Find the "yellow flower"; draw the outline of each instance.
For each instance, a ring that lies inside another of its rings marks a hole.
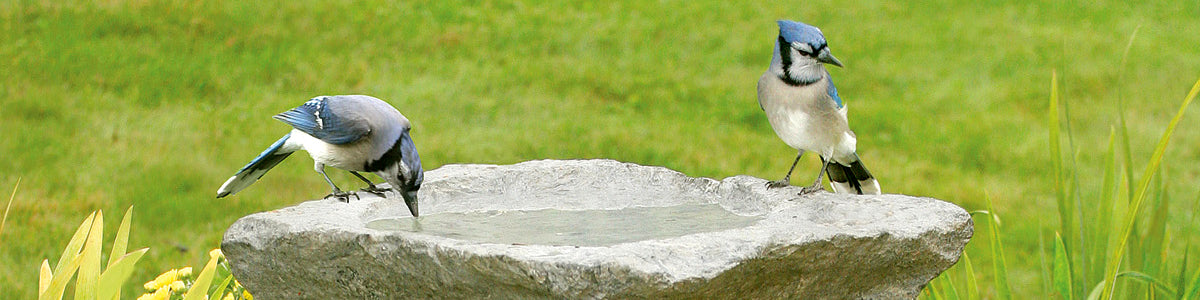
[[[158,289],[151,293],[147,293],[142,295],[137,298],[137,300],[164,300],[168,299],[171,294],[170,289],[166,288],[167,289]]]
[[[144,284],[144,288],[149,291],[157,290],[164,286],[173,282],[177,280],[178,276],[178,269],[172,269],[161,274],[154,279]]]
[[[169,289],[172,291],[179,291],[183,290],[186,287],[183,281],[174,281],[169,285]]]
[[[186,267],[179,269],[178,274],[178,276],[183,277],[187,277],[191,275],[192,273],[192,267],[188,266],[190,267]]]
[[[231,293],[226,293],[222,299],[223,300],[234,300],[233,294]]]
[[[224,257],[223,254],[223,253],[220,248],[213,248],[209,253],[210,258],[215,259],[219,257]]]
[[[243,290],[242,294],[242,298],[246,300],[253,300],[254,297],[247,291]]]

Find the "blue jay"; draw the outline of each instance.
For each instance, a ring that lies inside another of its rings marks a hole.
[[[391,189],[399,192],[414,218],[419,215],[417,193],[423,180],[423,171],[417,151],[409,133],[411,129],[410,122],[396,108],[377,98],[361,95],[344,96],[322,96],[313,98],[302,105],[273,117],[295,128],[274,143],[224,183],[217,192],[218,198],[234,194],[255,182],[269,170],[297,150],[306,150],[315,162],[315,170],[322,175],[332,188],[332,192],[325,198],[334,197],[347,202],[350,196],[357,194],[344,192],[336,186],[324,171],[326,165],[346,170],[368,184],[364,191],[383,196],[388,189],[380,188],[357,172],[373,172],[390,184]]]
[[[878,183],[863,165],[856,153],[856,136],[848,127],[847,110],[843,104],[824,64],[842,67],[842,63],[833,56],[820,29],[803,23],[781,20],[777,22],[780,29],[770,67],[759,80],[757,90],[760,107],[765,113],[772,128],[785,143],[800,151],[783,180],[769,182],[767,187],[776,188],[790,185],[790,176],[799,160],[806,151],[816,152],[821,158],[823,165],[815,182],[802,190],[802,194],[822,190],[821,181],[823,175],[827,172],[835,193],[880,194],[880,188]]]

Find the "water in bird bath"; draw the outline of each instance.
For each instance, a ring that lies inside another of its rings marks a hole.
[[[756,216],[743,216],[732,213],[715,204],[687,204],[665,207],[634,207],[615,210],[564,210],[548,209],[524,211],[496,211],[453,213],[438,213],[422,216],[418,219],[406,218],[382,219],[369,222],[366,227],[378,230],[406,231],[485,243],[587,246],[606,246],[629,242],[676,237],[690,234],[719,231],[749,226],[763,218]]]

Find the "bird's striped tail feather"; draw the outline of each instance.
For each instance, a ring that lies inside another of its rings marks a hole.
[[[848,165],[844,165],[835,161],[828,164],[828,166],[826,170],[832,186],[835,193],[860,194],[881,194],[879,183],[877,181],[864,166],[860,160],[857,159]],[[822,160],[826,159],[822,156]]]
[[[285,147],[290,136],[290,132],[278,140],[269,147],[225,182],[219,189],[217,193],[217,198],[223,197],[234,194],[252,184],[262,177],[265,173],[292,154],[296,150],[291,147]]]

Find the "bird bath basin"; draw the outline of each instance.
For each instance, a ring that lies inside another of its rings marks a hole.
[[[527,245],[583,246],[587,247],[610,246],[622,243],[659,239],[745,227],[762,219],[761,216],[742,216],[734,214],[715,204],[685,204],[665,207],[633,207],[621,209],[597,210],[571,210],[545,209],[526,211],[489,211],[430,214],[419,219],[407,218],[383,219],[368,222],[365,227],[380,230],[397,230],[484,243]]]
[[[637,298],[687,297],[790,298],[914,298],[926,282],[954,263],[972,232],[970,217],[961,208],[938,200],[897,195],[852,196],[823,193],[797,197],[798,188],[765,189],[765,180],[742,175],[718,180],[689,177],[669,169],[603,160],[566,161],[546,160],[509,165],[449,165],[427,172],[419,197],[422,217],[412,218],[401,199],[385,199],[365,194],[349,203],[321,199],[241,218],[227,232],[222,246],[238,279],[254,294],[266,298]]]

